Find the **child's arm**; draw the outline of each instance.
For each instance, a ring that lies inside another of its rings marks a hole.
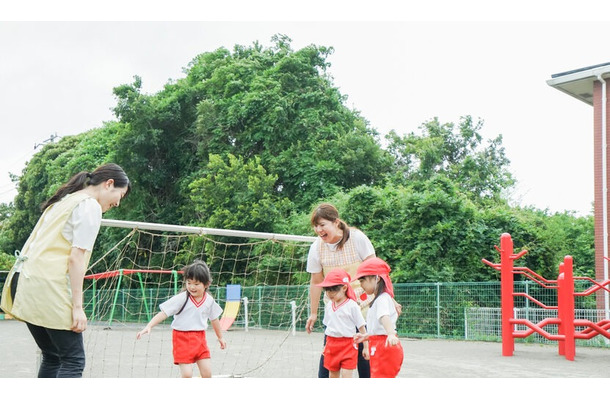
[[[397,312],[398,316],[400,316],[402,312],[402,305],[399,303],[394,299],[393,298],[393,302]]]
[[[380,321],[384,328],[387,334],[386,345],[386,346],[389,345],[393,346],[398,344],[399,340],[396,334],[397,334],[396,329],[395,331],[394,326],[389,316],[387,315],[383,315],[380,319]]]
[[[360,335],[363,339],[362,341],[363,345],[363,352],[362,352],[364,360],[369,360],[370,356],[369,349],[368,335],[367,334],[365,325],[364,325],[360,327],[359,328],[359,333],[356,335]]]
[[[226,342],[222,336],[222,331],[218,318],[217,318],[209,322],[213,325],[212,326],[220,344],[220,349],[225,349],[226,347]]]
[[[152,328],[167,318],[167,316],[164,311],[160,311],[159,313],[155,315],[142,331],[138,332],[137,335],[137,339],[140,339],[144,334],[148,334],[150,333]]]

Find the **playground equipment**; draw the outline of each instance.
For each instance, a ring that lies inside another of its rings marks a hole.
[[[241,298],[241,286],[233,284],[233,285],[230,284],[226,286],[226,301],[224,310],[220,320],[220,326],[223,331],[227,331],[236,319],[239,309]]]
[[[587,277],[573,277],[573,261],[571,256],[565,256],[563,262],[559,266],[559,272],[557,280],[548,280],[537,274],[527,267],[515,267],[514,262],[526,254],[526,249],[514,255],[512,237],[507,233],[503,233],[500,239],[500,247],[494,246],[500,254],[501,260],[500,264],[495,264],[483,258],[483,263],[501,272],[501,306],[502,356],[513,356],[515,338],[524,338],[536,332],[549,340],[558,341],[559,355],[563,355],[568,360],[573,361],[575,356],[575,339],[582,339],[587,340],[601,334],[610,340],[610,319],[602,319],[596,323],[589,320],[574,318],[574,296],[588,296],[600,290],[610,291],[610,280],[599,283]],[[548,306],[528,294],[514,292],[514,274],[523,275],[545,288],[557,290],[557,306]],[[514,296],[524,296],[539,306],[545,309],[557,310],[557,318],[546,318],[536,324],[526,319],[514,319]],[[584,280],[592,282],[592,286],[585,291],[575,293],[574,286],[574,280]],[[558,334],[552,334],[543,329],[548,325],[557,325]],[[516,325],[524,325],[529,329],[523,330],[516,330]]]

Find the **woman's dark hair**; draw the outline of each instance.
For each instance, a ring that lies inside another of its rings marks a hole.
[[[319,223],[320,219],[324,219],[332,222],[339,221],[339,228],[343,231],[343,236],[337,245],[337,249],[341,249],[345,243],[349,238],[350,232],[349,226],[345,222],[339,218],[339,213],[335,206],[329,203],[322,203],[316,207],[312,213],[311,218],[311,225],[315,226]]]
[[[186,285],[186,280],[196,280],[202,283],[207,286],[212,282],[211,273],[208,266],[204,261],[200,260],[195,260],[194,262],[187,266],[183,268],[183,279]],[[190,294],[185,287],[184,291],[186,292],[186,298],[184,303],[176,315],[181,313],[188,302]]]
[[[130,192],[131,186],[129,179],[121,167],[113,163],[108,163],[99,167],[91,173],[83,171],[71,177],[69,181],[60,187],[52,197],[42,204],[41,208],[43,211],[51,205],[58,201],[65,196],[89,186],[95,186],[105,182],[110,179],[114,179],[114,186],[118,188],[123,188],[128,187],[125,196]]]

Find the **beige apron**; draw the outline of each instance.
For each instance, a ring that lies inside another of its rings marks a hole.
[[[334,269],[340,268],[346,271],[352,279],[356,276],[356,272],[358,267],[362,261],[356,250],[353,240],[348,239],[344,244],[341,250],[334,251],[327,245],[320,240],[320,263],[322,266],[324,276]],[[367,296],[361,287],[360,282],[357,280],[350,283],[355,292],[358,304],[360,305],[364,317],[366,318],[366,313],[368,309],[368,305],[372,300],[372,296]],[[329,301],[328,297],[324,294],[324,301],[325,305]],[[366,298],[363,301],[362,297]]]
[[[17,319],[40,326],[53,329],[70,330],[72,323],[72,301],[70,283],[68,272],[68,260],[72,245],[62,236],[62,231],[72,212],[79,203],[91,196],[81,193],[72,193],[45,210],[18,256],[15,264],[10,271],[4,286],[0,306],[3,310]],[[14,300],[11,295],[11,282],[17,273],[19,273]],[[85,268],[88,265],[91,253],[87,251],[85,257]],[[48,212],[53,209],[52,213]]]

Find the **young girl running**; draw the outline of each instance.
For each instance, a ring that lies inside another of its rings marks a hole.
[[[365,321],[360,308],[356,301],[356,295],[350,284],[350,276],[345,270],[338,268],[328,273],[318,286],[323,288],[329,300],[325,307],[323,323],[326,327],[325,331],[324,366],[329,372],[329,378],[351,378],[353,371],[357,367],[358,359],[358,347],[354,342],[354,333],[356,328],[362,335],[366,334]]]
[[[400,371],[404,355],[402,346],[397,336],[396,327],[396,322],[398,315],[393,300],[394,296],[392,283],[389,274],[391,269],[385,261],[375,257],[366,260],[359,265],[355,279],[358,279],[364,291],[369,295],[375,295],[367,314],[367,334],[357,333],[354,338],[356,343],[369,341],[368,353],[364,356],[370,360],[371,378],[395,378]]]
[[[192,364],[196,362],[202,378],[211,378],[210,352],[207,344],[205,331],[207,327],[209,318],[222,350],[226,348],[226,343],[222,336],[222,332],[218,318],[222,314],[222,309],[207,291],[212,281],[209,269],[205,262],[198,260],[184,268],[183,274],[186,290],[172,297],[160,305],[161,311],[151,319],[144,329],[137,334],[137,340],[145,334],[149,334],[152,328],[170,316],[174,316],[171,326],[173,328],[172,337],[174,364],[179,365],[181,375],[184,379],[192,377]]]

